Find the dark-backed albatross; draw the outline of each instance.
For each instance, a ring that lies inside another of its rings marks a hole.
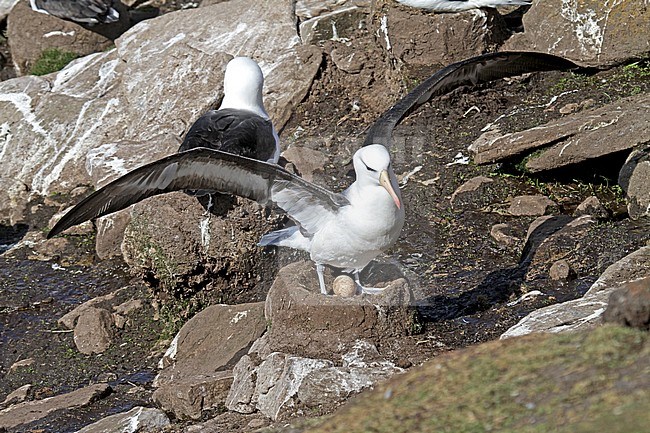
[[[118,21],[120,17],[119,13],[114,7],[114,0],[30,0],[30,6],[34,11],[54,16],[63,19],[89,25],[114,23]]]
[[[356,282],[363,291],[358,274],[373,259],[396,241],[404,222],[404,210],[396,177],[391,166],[388,149],[393,128],[408,114],[431,98],[463,85],[480,83],[529,72],[576,68],[575,64],[562,58],[546,54],[523,52],[507,52],[480,56],[447,66],[422,83],[385,113],[369,128],[363,147],[356,152],[353,158],[356,179],[344,192],[336,193],[302,179],[275,164],[204,147],[190,149],[140,167],[115,180],[87,197],[61,218],[48,234],[49,238],[72,226],[125,208],[148,197],[168,192],[183,190],[210,190],[239,195],[266,205],[274,204],[286,212],[297,225],[273,232],[262,237],[260,244],[287,246],[307,251],[316,265],[321,293],[328,294],[323,277],[324,264],[354,272]]]
[[[531,5],[532,0],[396,0],[403,5],[435,12],[458,12],[472,9],[490,7],[488,8],[493,8],[505,6],[516,6]]]

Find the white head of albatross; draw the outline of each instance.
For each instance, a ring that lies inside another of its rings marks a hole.
[[[227,65],[224,78],[224,97],[219,109],[225,109],[229,108],[246,110],[254,113],[265,119],[270,119],[264,107],[262,94],[264,79],[261,69],[257,63],[248,57],[234,57]]]

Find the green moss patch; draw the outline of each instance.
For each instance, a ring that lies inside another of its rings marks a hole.
[[[78,54],[71,52],[66,52],[55,48],[51,48],[44,51],[39,58],[34,64],[30,70],[30,74],[39,76],[44,75],[61,70],[69,63],[80,56]]]

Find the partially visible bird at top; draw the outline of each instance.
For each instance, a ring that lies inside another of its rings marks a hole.
[[[531,5],[532,0],[396,0],[401,4],[412,7],[426,10],[434,12],[443,12],[447,13],[452,12],[458,12],[472,9],[489,7],[492,8],[507,6],[518,6]]]
[[[30,0],[30,6],[34,11],[54,16],[66,20],[89,25],[104,24],[108,24],[116,22],[120,19],[120,14],[114,7],[115,0]]]

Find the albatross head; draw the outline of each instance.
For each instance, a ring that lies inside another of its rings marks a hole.
[[[401,202],[400,193],[396,177],[391,166],[390,154],[384,146],[379,144],[372,144],[361,148],[354,154],[353,161],[357,181],[361,187],[368,185],[381,185],[388,193],[393,200],[398,209],[402,207]]]
[[[234,57],[227,65],[224,78],[224,98],[220,107],[221,108],[241,109],[253,112],[266,119],[270,118],[264,108],[262,96],[262,91],[264,80],[263,74],[258,64],[248,57]]]

